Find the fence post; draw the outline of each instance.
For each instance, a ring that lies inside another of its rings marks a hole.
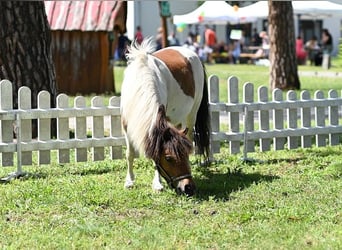
[[[270,128],[269,121],[270,123],[269,111],[267,110],[260,110],[259,113],[259,119],[260,129],[263,131],[268,131]],[[268,95],[268,91],[267,87],[263,86],[260,86],[258,90],[258,101],[261,103],[270,101],[269,100]],[[260,149],[262,152],[271,150],[270,149],[270,139],[260,139]]]
[[[329,106],[328,112],[329,116],[329,121],[331,126],[338,126],[339,121],[338,110],[338,106]],[[330,145],[338,145],[339,143],[339,134],[329,134],[329,137]],[[328,93],[328,95],[330,99],[334,99],[338,98],[338,95],[336,90],[330,90]]]
[[[103,138],[104,136],[104,117],[102,116],[93,116],[92,119],[93,119],[92,126],[92,134],[93,138]],[[93,161],[97,161],[104,160],[104,147],[93,147]],[[94,96],[91,101],[92,107],[96,108],[97,107],[102,107],[104,106],[103,102],[103,98],[99,96]]]
[[[217,76],[215,75],[211,75],[208,79],[208,86],[209,90],[208,92],[209,98],[209,103],[219,103],[219,80]],[[220,111],[211,111],[211,132],[214,133],[218,133],[220,130]],[[213,141],[212,136],[211,138],[211,143],[210,141],[211,147],[211,153],[210,158],[212,158],[212,154],[215,153],[219,153],[220,151],[220,141]]]
[[[287,109],[287,113],[288,127],[291,129],[295,129],[299,126],[297,125],[298,119],[297,108],[289,108]],[[293,149],[298,148],[298,137],[296,136],[288,136],[288,149]],[[287,99],[289,102],[298,100],[297,99],[296,92],[295,92],[292,90],[291,90],[287,92]]]
[[[28,87],[24,86],[19,88],[18,93],[18,107],[19,113],[31,109],[31,91]],[[21,142],[28,142],[32,141],[32,121],[33,120],[30,119],[26,120],[22,120],[20,121],[21,125],[18,129],[20,130],[21,134]],[[24,165],[32,165],[32,151],[28,151],[24,152],[21,152],[21,164]]]
[[[38,118],[38,140],[41,141],[46,141],[50,139],[51,137],[51,119],[49,118]],[[40,91],[38,95],[38,104],[37,102],[38,109],[49,109],[50,107],[50,93],[47,91]],[[50,155],[50,150],[39,150],[38,155],[39,160],[39,164],[49,164],[51,160]]]
[[[316,126],[319,127],[324,127],[325,125],[325,108],[323,107],[315,107],[315,116]],[[326,135],[318,135],[320,134],[316,135],[316,145],[317,147],[326,146]],[[315,99],[324,99],[324,93],[321,91],[316,91],[315,94]]]
[[[120,116],[110,116],[110,135],[111,137],[115,137],[122,136],[122,134],[121,121]],[[112,146],[111,149],[111,159],[121,159],[122,157],[122,146]],[[110,98],[109,102],[109,106],[114,107],[120,107],[120,97],[114,96]]]
[[[284,128],[284,113],[283,109],[274,109],[273,112],[273,117],[274,129],[276,130],[280,130]],[[284,138],[280,138],[276,137],[275,139],[274,137],[274,150],[280,150],[284,149],[285,140],[285,136]],[[274,89],[272,93],[272,97],[274,102],[282,102],[283,100],[282,91],[279,89]]]
[[[69,139],[69,118],[58,117],[57,120],[57,139],[60,140],[65,140]],[[57,104],[56,104],[58,109],[64,109],[69,107],[69,98],[66,94],[61,94],[57,96]],[[70,162],[70,150],[68,149],[59,149],[58,152],[58,163],[66,163]]]
[[[304,128],[310,128],[311,126],[311,108],[309,107],[305,107],[301,108],[301,127]],[[311,147],[312,145],[312,136],[308,135],[306,136],[302,136],[301,139],[301,144],[303,148]],[[301,101],[310,100],[310,92],[306,90],[305,90],[301,92]]]
[[[233,76],[229,78],[227,83],[228,85],[227,89],[228,93],[228,102],[234,104],[238,104],[239,102],[239,92],[238,81],[237,77]],[[233,112],[228,110],[229,114],[229,119],[230,131],[234,133],[239,133],[240,131],[240,116],[239,112]],[[240,142],[239,140],[237,141],[230,141],[229,145],[230,147],[230,152],[231,154],[240,153]]]
[[[9,111],[9,110],[13,110],[13,101],[12,84],[10,81],[6,80],[2,80],[0,83],[0,110]],[[13,126],[14,120],[0,120],[0,142],[3,143],[13,143]],[[1,165],[4,166],[13,166],[13,153],[11,152],[1,152]]]
[[[244,84],[243,92],[244,104],[245,102],[248,106],[248,103],[253,103],[254,101],[254,85],[251,83],[248,82]],[[254,131],[254,111],[246,111],[248,112],[243,115],[247,116],[246,119],[246,123],[244,129],[245,130],[249,132],[250,131]],[[255,144],[254,140],[247,140],[246,142],[245,149],[246,147],[246,152],[254,152],[255,150]]]
[[[87,118],[84,116],[77,117],[76,115],[75,120],[75,139],[81,140],[87,138]],[[76,160],[76,162],[86,162],[87,160],[87,148],[81,148],[77,147],[75,150],[76,156],[75,154]],[[85,97],[81,96],[77,96],[74,100],[74,106],[76,109],[81,109],[86,107],[86,102]]]

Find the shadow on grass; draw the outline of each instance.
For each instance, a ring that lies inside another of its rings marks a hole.
[[[45,179],[49,177],[50,176],[61,176],[62,179],[64,177],[62,176],[73,175],[79,176],[100,175],[114,172],[114,168],[113,167],[109,167],[105,166],[107,167],[95,167],[73,168],[65,168],[61,167],[59,172],[58,173],[54,172],[44,171],[24,172],[20,173],[16,172],[10,173],[4,176],[0,176],[0,184],[6,184],[11,182],[12,180],[17,179],[24,181],[32,179]]]
[[[231,194],[236,191],[245,189],[252,185],[264,182],[272,182],[280,177],[273,175],[265,175],[257,172],[253,173],[244,173],[243,170],[246,167],[253,167],[254,164],[270,164],[266,162],[254,161],[248,161],[243,161],[243,164],[236,168],[228,168],[224,174],[220,171],[213,165],[210,167],[206,167],[202,166],[197,169],[201,174],[199,178],[195,178],[195,182],[197,187],[196,199],[201,200],[217,199],[218,200],[228,200],[232,199]],[[226,164],[223,162],[217,162],[214,164]]]
[[[264,175],[256,173],[249,173],[236,172],[232,173],[213,173],[208,176],[199,179],[195,179],[198,191],[196,195],[196,199],[203,200],[208,200],[213,198],[223,200],[230,200],[232,192],[240,190],[247,188],[253,184],[257,184],[263,182],[271,182],[276,179],[280,179],[278,176]]]

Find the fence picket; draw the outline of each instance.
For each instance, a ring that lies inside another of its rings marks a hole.
[[[260,130],[265,131],[269,131],[270,127],[269,121],[270,123],[269,111],[267,110],[260,110],[259,113],[259,120]],[[265,103],[269,101],[268,96],[268,90],[266,87],[262,86],[258,88],[258,99],[259,103]],[[270,150],[271,140],[268,138],[260,138],[260,149],[263,153],[263,151],[268,151]]]
[[[276,130],[280,130],[284,129],[284,113],[283,109],[279,109],[275,108],[274,110],[273,108],[273,117],[274,129]],[[274,150],[280,150],[284,149],[285,141],[286,141],[285,137],[275,137],[274,140]],[[274,89],[272,93],[272,97],[274,102],[282,102],[283,100],[283,94],[281,90],[279,89]]]
[[[30,110],[31,108],[31,91],[28,87],[24,86],[23,86],[19,88],[18,93],[18,109],[22,112],[18,113],[19,116],[21,113],[25,113],[26,110]],[[30,119],[22,119],[20,115],[21,122],[21,142],[18,143],[24,144],[32,141],[32,120]],[[24,165],[32,165],[32,151],[25,151],[21,153],[21,164]]]
[[[315,112],[316,126],[321,127],[325,127],[325,107],[316,107],[315,110]],[[326,146],[326,135],[322,134],[318,134],[317,136],[316,134],[316,146],[319,147]],[[323,99],[324,97],[324,93],[321,91],[319,90],[315,92],[315,99]]]
[[[112,114],[110,117],[110,136],[116,138],[122,136],[121,120],[119,107],[120,107],[120,98],[116,96],[112,97],[111,97],[109,101],[109,106],[115,108],[113,107],[117,107],[118,113],[118,115],[116,115]],[[121,159],[122,157],[122,147],[121,145],[119,146],[112,146],[111,149],[111,159]]]
[[[57,139],[61,141],[62,142],[69,139],[69,118],[67,117],[58,117],[57,120]],[[69,107],[69,98],[66,94],[61,94],[57,96],[57,102],[56,107],[61,110],[63,110]],[[70,162],[70,150],[68,149],[58,149],[58,163],[66,163]]]
[[[38,140],[42,142],[50,140],[51,136],[51,119],[47,118],[39,118],[38,121]],[[41,91],[38,95],[38,109],[47,110],[50,108],[50,93],[47,91]],[[38,153],[38,158],[39,164],[49,164],[51,160],[50,157],[50,150],[39,150]]]
[[[227,87],[228,95],[228,100],[230,104],[238,104],[239,102],[239,94],[238,81],[237,77],[233,76],[229,78],[227,83],[228,85],[228,89]],[[230,132],[235,134],[240,132],[240,113],[237,111],[230,111],[228,112],[229,120],[229,125]],[[236,140],[232,139],[229,144],[230,149],[230,153],[235,154],[240,152],[240,140]]]
[[[13,166],[13,152],[5,152],[5,148],[8,147],[13,144],[13,129],[14,119],[10,120],[6,120],[1,118],[0,121],[0,143],[3,144],[3,148],[0,150],[1,154],[1,165],[4,166]],[[0,83],[0,111],[9,111],[13,109],[13,100],[12,85],[10,81],[6,80],[2,80]]]
[[[93,116],[92,119],[93,119],[92,126],[92,134],[93,138],[98,138],[100,139],[104,137],[104,121],[103,116]],[[93,147],[93,161],[97,161],[104,160],[104,147]],[[104,106],[103,102],[103,98],[99,96],[96,96],[92,98],[91,103],[93,108],[102,107]]]
[[[295,129],[299,126],[297,126],[298,119],[297,108],[288,108],[287,110],[288,128],[291,129]],[[288,149],[294,149],[298,148],[298,140],[299,138],[295,136],[288,136]],[[287,92],[287,99],[289,102],[296,101],[297,99],[296,92],[295,92],[292,90],[291,90]]]
[[[252,83],[248,83],[248,82],[244,84],[243,89],[243,95],[244,101],[246,104],[255,102],[254,101],[254,86]],[[248,109],[247,109],[247,113],[243,114],[247,116],[247,120],[245,129],[249,132],[254,131],[254,111],[248,111]],[[247,139],[245,147],[248,153],[249,152],[254,152],[255,150],[255,142],[256,141]],[[247,107],[248,108],[248,104]]]
[[[338,110],[338,106],[336,105],[331,105],[328,110],[329,120],[330,125],[333,126],[337,126],[339,121]],[[339,136],[338,134],[330,133],[329,136],[330,145],[338,145],[339,143]],[[328,93],[328,95],[330,99],[334,99],[338,98],[338,95],[336,90],[330,90]]]
[[[75,119],[75,139],[78,140],[86,139],[87,137],[87,124],[86,117],[84,116],[76,116]],[[87,148],[81,147],[76,147],[75,152],[76,162],[86,162],[87,160]],[[77,96],[74,101],[74,106],[77,110],[81,110],[86,107],[86,99],[82,96]]]
[[[301,127],[306,128],[310,128],[311,126],[311,108],[309,107],[302,107],[301,110]],[[312,136],[308,135],[304,136],[304,134],[301,138],[301,144],[303,148],[307,148],[312,146]],[[305,90],[306,91],[301,92],[301,100],[305,101],[306,100],[310,100],[310,94],[309,92]]]

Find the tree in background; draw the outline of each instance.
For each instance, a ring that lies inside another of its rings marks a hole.
[[[32,92],[32,108],[37,107],[37,96],[40,90],[47,90],[51,95],[51,106],[55,108],[55,101],[57,93],[55,70],[52,58],[50,46],[51,42],[51,36],[49,24],[46,15],[43,1],[0,1],[0,8],[1,12],[0,19],[0,79],[9,79],[13,84],[13,94],[14,108],[18,107],[18,99],[17,95],[18,89],[22,86],[26,86],[30,88]],[[33,125],[33,136],[35,136],[35,122]]]
[[[275,1],[269,0],[269,15],[268,19],[269,25],[270,51],[269,55],[270,63],[270,85],[271,89],[279,88],[283,90],[288,89],[300,89],[300,83],[298,75],[298,69],[295,48],[295,35],[294,30],[293,9],[291,1]]]

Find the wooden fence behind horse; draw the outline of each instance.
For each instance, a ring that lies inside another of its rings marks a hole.
[[[112,96],[109,100],[109,104],[105,105],[102,97],[96,96],[92,98],[90,107],[86,106],[86,99],[81,96],[75,97],[73,106],[69,104],[71,99],[65,94],[60,94],[57,98],[57,108],[50,108],[50,94],[45,91],[39,92],[37,108],[31,110],[31,90],[26,87],[21,87],[18,92],[18,109],[13,110],[12,85],[8,80],[2,80],[0,84],[0,158],[2,166],[16,166],[19,173],[23,165],[50,164],[52,153],[56,152],[58,163],[97,161],[108,159],[118,159],[123,157],[123,148],[125,141],[121,131],[119,97]],[[259,87],[255,92],[253,83],[244,83],[241,94],[237,77],[230,77],[227,82],[228,91],[227,96],[228,102],[221,102],[219,98],[219,78],[213,74],[209,79],[209,94],[212,122],[212,137],[211,146],[212,154],[218,153],[223,142],[228,143],[231,154],[243,153],[245,158],[248,152],[273,150],[294,149],[300,147],[335,145],[339,144],[341,140],[342,128],[340,124],[340,108],[342,104],[342,99],[335,90],[330,90],[326,98],[322,91],[316,91],[313,99],[307,91],[302,91],[299,99],[295,91],[282,92],[278,89],[272,92],[272,98],[268,97],[270,92],[266,87]],[[38,122],[38,137],[32,140],[32,122],[36,118]],[[57,134],[55,138],[51,137],[51,121],[56,119],[57,129]],[[33,154],[37,154],[37,162],[33,164]],[[238,100],[241,95],[243,100]]]

